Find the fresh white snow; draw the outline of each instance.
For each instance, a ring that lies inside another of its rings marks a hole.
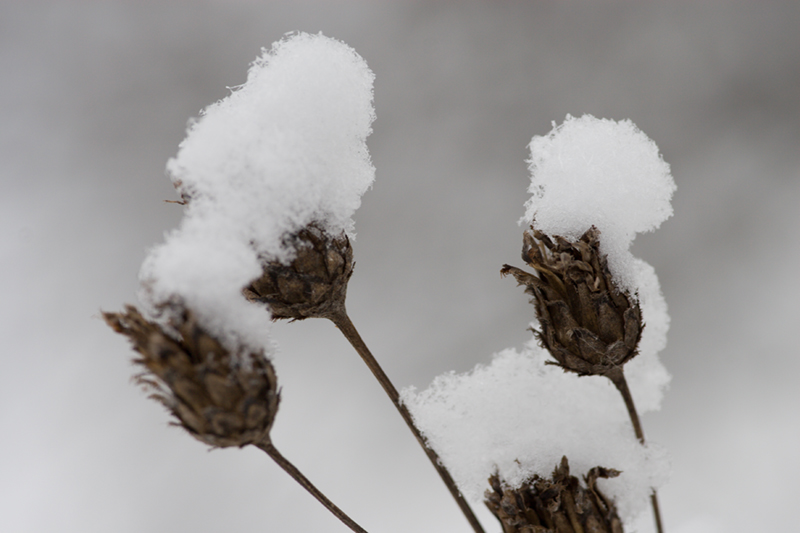
[[[546,136],[535,136],[530,143],[531,157],[528,162],[532,177],[529,191],[532,195],[525,205],[526,211],[521,223],[528,225],[535,221],[536,228],[547,234],[576,239],[594,224],[601,232],[601,251],[609,255],[609,267],[621,286],[634,292],[632,265],[633,258],[628,250],[637,233],[652,231],[672,215],[671,199],[676,187],[668,165],[662,158],[656,145],[629,120],[616,121],[585,115],[579,118],[568,115],[563,124],[556,126]]]

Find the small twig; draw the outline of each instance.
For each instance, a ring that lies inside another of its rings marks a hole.
[[[614,384],[622,396],[630,417],[634,430],[636,436],[643,446],[645,443],[645,438],[636,408],[621,366],[615,368],[606,374],[606,375]],[[657,496],[657,492],[654,489],[651,494],[651,503],[656,524],[656,529],[657,533],[663,533],[663,528]]]
[[[415,424],[411,415],[407,408],[400,400],[399,393],[374,357],[361,337],[347,314],[346,310],[342,308],[328,317],[335,324],[362,358],[391,400],[425,452],[473,529],[475,533],[484,533],[483,528],[466,500],[460,492],[448,470],[441,462],[437,453],[427,445],[420,431]]]
[[[264,442],[256,444],[258,448],[264,451],[285,471],[323,505],[328,510],[355,533],[368,533],[332,502],[318,489],[289,461],[281,454],[269,440]]]

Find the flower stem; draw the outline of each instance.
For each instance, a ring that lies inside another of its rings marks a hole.
[[[428,446],[420,431],[415,424],[411,415],[407,408],[400,400],[399,393],[374,357],[361,337],[343,307],[339,312],[335,313],[329,317],[358,353],[381,385],[418,441],[442,479],[475,533],[484,533],[483,528],[466,500],[460,492],[448,470],[441,462],[437,453]]]
[[[645,443],[645,438],[636,408],[621,366],[615,368],[606,374],[606,375],[614,384],[622,396],[630,417],[634,430],[636,436],[643,446]],[[663,533],[663,529],[657,495],[654,489],[651,494],[651,503],[655,520],[657,533]]]
[[[332,502],[318,489],[288,460],[281,454],[269,440],[256,444],[256,446],[265,452],[285,471],[323,505],[328,510],[355,533],[368,533]]]

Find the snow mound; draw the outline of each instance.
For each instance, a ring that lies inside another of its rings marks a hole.
[[[622,520],[629,520],[647,508],[651,489],[663,485],[669,476],[670,462],[662,447],[651,444],[643,447],[634,435],[625,407],[612,383],[603,377],[581,377],[544,363],[550,356],[532,340],[520,351],[508,349],[496,354],[489,366],[479,365],[467,374],[446,373],[436,378],[429,388],[419,393],[410,387],[402,391],[402,398],[427,440],[440,456],[465,496],[477,502],[489,486],[487,478],[496,471],[510,487],[517,487],[534,475],[549,478],[563,455],[568,456],[571,474],[581,477],[596,465],[623,471],[618,478],[599,480],[600,489],[614,499]]]

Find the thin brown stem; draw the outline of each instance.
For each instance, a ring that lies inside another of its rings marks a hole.
[[[623,371],[621,367],[616,367],[606,375],[614,384],[622,396],[627,409],[637,438],[643,445],[645,442],[645,438],[636,408],[626,380]]]
[[[420,431],[415,424],[411,415],[407,408],[400,400],[399,393],[372,354],[358,332],[343,307],[340,311],[329,317],[332,321],[344,335],[366,364],[385,391],[414,435],[450,492],[475,533],[484,533],[483,528],[466,500],[460,492],[448,470],[441,462],[437,453],[428,446]]]
[[[656,524],[656,528],[658,533],[663,533],[663,529],[660,512],[658,500],[656,491],[654,489],[651,495],[651,504],[653,511],[654,517]]]
[[[638,413],[635,407],[634,402],[622,369],[621,367],[616,367],[606,375],[614,384],[622,396],[630,417],[634,430],[636,436],[643,446],[645,443],[645,439]],[[654,489],[651,494],[651,503],[655,520],[657,533],[664,533],[657,496],[657,492]]]
[[[260,443],[256,444],[258,448],[264,451],[285,471],[323,505],[328,510],[355,533],[368,533],[332,502],[318,489],[289,461],[280,453],[270,441]]]

